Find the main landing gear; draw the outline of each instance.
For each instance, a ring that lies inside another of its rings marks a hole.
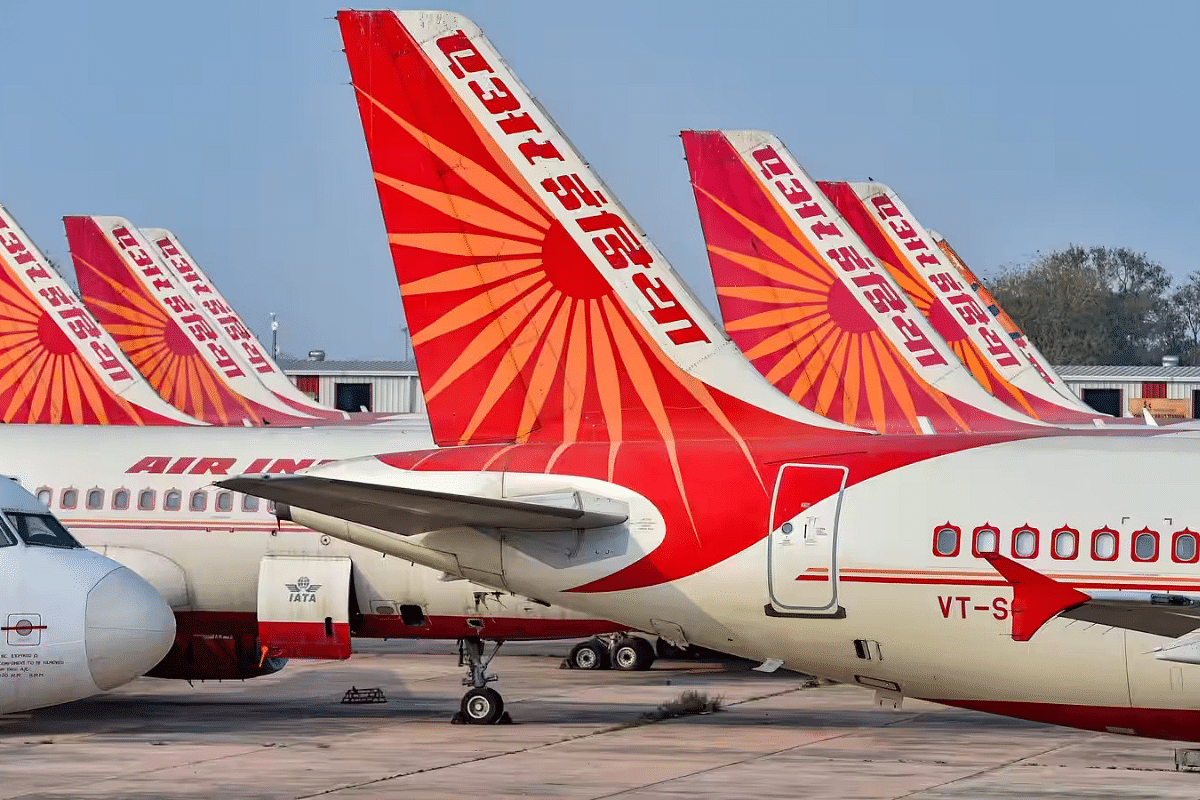
[[[637,671],[648,670],[656,659],[655,647],[648,640],[638,636],[610,634],[605,634],[577,644],[571,651],[566,661],[568,668],[586,670],[599,670],[613,668],[625,671]]]
[[[472,687],[463,696],[459,711],[451,720],[456,723],[479,724],[511,724],[511,717],[504,709],[503,699],[499,692],[486,685],[497,680],[497,676],[488,673],[487,667],[504,642],[499,640],[490,654],[485,659],[483,641],[478,637],[465,637],[458,640],[459,650],[459,667],[467,667],[467,674],[462,681],[463,685]]]

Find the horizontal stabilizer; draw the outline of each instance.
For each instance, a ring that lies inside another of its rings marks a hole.
[[[1007,580],[1013,585],[1012,617],[1013,621],[1012,638],[1017,641],[1027,641],[1051,618],[1089,601],[1089,595],[998,554],[986,555],[987,561]]]
[[[1200,598],[1177,594],[1121,591],[1090,592],[1090,599],[1081,605],[1063,612],[1062,616],[1066,618],[1161,636],[1177,638],[1200,628]]]
[[[1084,592],[1042,574],[1002,556],[993,554],[985,557],[1014,587],[1013,604],[1013,639],[1026,642],[1045,622],[1056,616],[1067,619],[1172,638],[1182,637],[1200,628],[1200,597],[1162,592],[1112,590]],[[1196,647],[1190,644],[1179,657],[1158,656],[1165,660],[1185,661]]]
[[[223,487],[273,501],[278,505],[292,506],[403,535],[410,535],[463,526],[546,531],[606,527],[623,523],[628,520],[628,506],[623,502],[578,490],[570,490],[511,499],[472,496],[324,478],[306,475],[244,475],[217,482]],[[278,508],[277,513],[286,514],[286,509]]]

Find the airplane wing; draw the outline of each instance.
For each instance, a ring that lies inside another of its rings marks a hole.
[[[216,482],[222,487],[271,500],[277,504],[277,517],[286,518],[288,505],[403,535],[411,535],[461,526],[547,531],[606,527],[623,523],[629,518],[626,503],[579,490],[572,490],[505,499],[455,494],[302,475],[243,475]]]
[[[1049,618],[1059,617],[1177,639],[1200,628],[1200,597],[1176,593],[1111,590],[1083,592],[998,554],[993,554],[986,557],[993,567],[1013,585],[1013,639],[1026,642]]]

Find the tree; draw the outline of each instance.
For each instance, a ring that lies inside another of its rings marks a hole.
[[[992,287],[993,294],[1051,362],[1061,364],[1136,364],[1157,363],[1166,352],[1177,352],[1183,340],[1180,306],[1168,294],[1172,279],[1163,265],[1127,248],[1085,247],[1076,245],[1039,257],[1026,265],[1003,269]]]
[[[1200,365],[1200,272],[1194,271],[1188,275],[1188,282],[1176,290],[1171,298],[1171,306],[1176,317],[1179,334],[1179,342],[1176,352],[1181,356],[1181,362],[1193,365]]]

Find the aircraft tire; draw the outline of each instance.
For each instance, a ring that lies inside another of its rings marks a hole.
[[[463,696],[461,704],[461,712],[463,720],[469,724],[495,724],[504,712],[504,704],[501,695],[495,690],[489,687],[472,688]]]
[[[654,648],[647,640],[636,636],[622,638],[617,642],[612,654],[612,661],[615,669],[626,671],[641,671],[648,670],[654,662],[656,655]]]
[[[600,670],[610,668],[611,662],[609,650],[603,643],[596,639],[590,639],[576,645],[571,651],[568,657],[568,661],[572,669],[589,670]]]

